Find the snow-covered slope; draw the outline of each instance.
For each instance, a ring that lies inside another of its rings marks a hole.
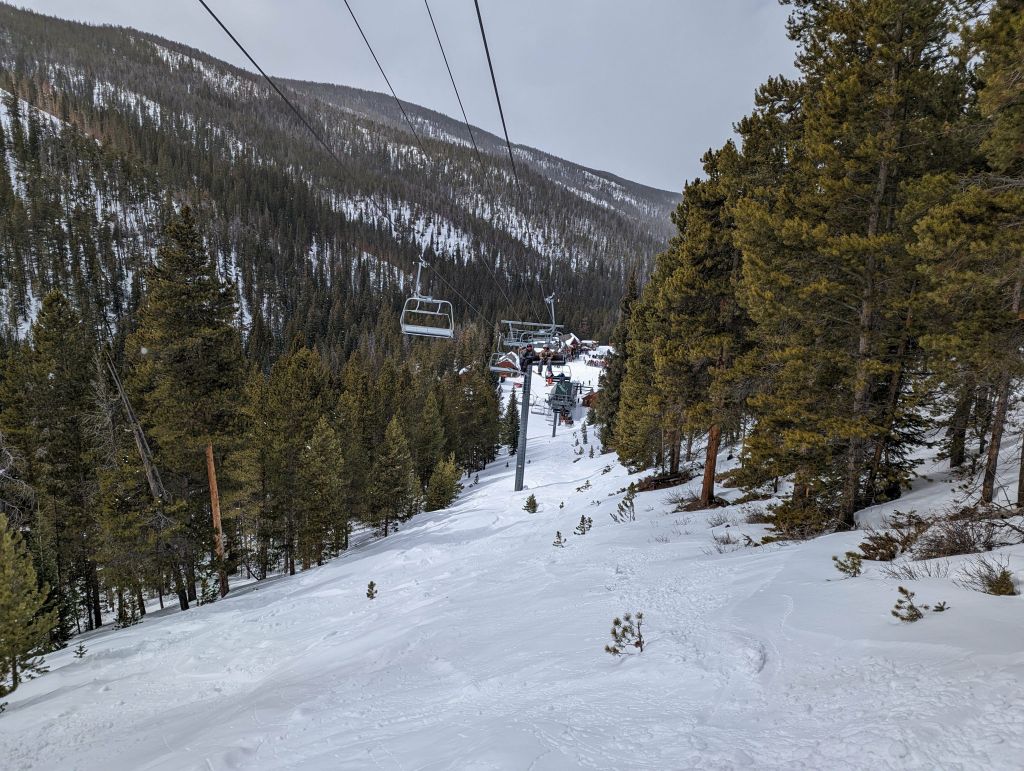
[[[984,596],[939,579],[907,583],[923,602],[948,601],[951,610],[905,625],[890,617],[898,583],[870,566],[860,578],[841,581],[829,558],[855,546],[861,535],[849,532],[804,543],[742,548],[742,533],[758,539],[764,528],[744,523],[743,507],[698,514],[674,513],[665,491],[637,495],[635,522],[615,523],[611,517],[630,478],[610,455],[578,455],[579,422],[551,439],[551,422],[532,414],[526,484],[541,504],[536,515],[523,511],[525,495],[511,492],[514,463],[497,462],[448,510],[418,516],[397,534],[356,548],[330,564],[197,609],[86,639],[87,655],[79,661],[69,649],[48,657],[52,672],[19,688],[0,720],[0,765],[5,768],[156,769],[427,769],[1020,768],[1024,757],[1024,613],[1024,598]],[[613,616],[642,609],[648,646],[642,654],[615,658],[602,651]],[[949,493],[939,477],[899,502],[904,512]],[[581,515],[593,517],[593,529],[584,536],[571,534]],[[1006,551],[1013,569],[1024,570],[1024,552]],[[576,376],[594,383],[597,371],[573,364]],[[569,538],[565,549],[551,546],[556,529]],[[714,545],[728,529],[739,544]],[[370,579],[380,587],[375,601],[365,597]]]

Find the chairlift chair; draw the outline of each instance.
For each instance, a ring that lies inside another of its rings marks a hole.
[[[418,265],[415,285],[412,296],[406,299],[400,318],[400,328],[405,335],[449,339],[454,338],[454,313],[452,304],[448,301],[435,299],[420,292],[421,269],[428,265],[422,258]]]
[[[548,398],[548,403],[552,410],[559,411],[571,410],[575,405],[574,389],[575,384],[567,378],[563,378],[554,380],[554,387]]]

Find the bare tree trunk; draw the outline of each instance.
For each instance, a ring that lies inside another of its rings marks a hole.
[[[1016,502],[1017,508],[1024,508],[1024,446],[1022,446],[1022,455],[1020,463],[1020,468],[1018,478],[1018,488]],[[1022,445],[1024,445],[1024,440],[1022,440]]]
[[[680,464],[680,453],[681,437],[678,430],[674,430],[669,433],[670,446],[669,457],[669,472],[670,476],[678,475]]]
[[[715,479],[717,464],[717,456],[719,451],[721,439],[721,427],[719,423],[715,423],[710,427],[709,432],[704,471],[700,500],[700,506],[705,509],[713,504],[715,497]]]
[[[172,567],[173,578],[177,595],[178,595],[179,605],[180,609],[184,611],[189,609],[189,598],[185,579],[180,565],[174,564]]]
[[[89,579],[90,607],[92,613],[94,628],[100,628],[102,625],[102,607],[98,574],[96,564],[91,562]]]
[[[687,437],[685,453],[685,462],[690,463],[693,459],[692,455],[692,451],[695,431],[691,430],[687,433]]]
[[[896,371],[892,373],[886,400],[885,424],[887,431],[876,439],[868,480],[867,489],[871,497],[870,502],[875,503],[875,486],[886,444],[887,433],[891,432],[896,422],[900,397],[903,391],[905,359],[909,345],[912,314],[908,311],[904,324],[904,334],[901,338],[896,355],[897,367]]]
[[[949,440],[949,464],[951,469],[959,468],[965,462],[966,452],[966,437],[967,427],[974,395],[975,385],[973,376],[968,376],[961,388],[961,393],[951,418],[947,433]]]
[[[145,598],[140,584],[136,584],[135,589],[135,593],[140,617],[144,617],[146,615]]]
[[[1001,440],[1004,431],[1012,384],[1011,372],[1007,369],[1001,376],[997,393],[996,404],[992,418],[992,432],[987,455],[981,496],[982,502],[991,503],[993,499],[995,479],[997,471]],[[1015,317],[1020,318],[1022,294],[1024,290],[1024,255],[1022,255],[1013,292],[1011,309]],[[1018,500],[1021,497],[1018,491]]]
[[[221,597],[225,596],[229,590],[228,579],[225,564],[225,557],[219,496],[213,448],[212,442],[208,442],[205,449],[207,470],[210,494],[212,519],[215,536],[215,554],[219,564],[220,593]]]
[[[197,578],[194,559],[190,556],[186,569],[187,579],[186,584],[186,588],[189,600],[198,602],[197,585]]]
[[[982,503],[992,503],[1001,442],[1005,424],[1005,420],[1008,409],[1011,379],[1007,372],[1001,376],[999,384],[995,409],[992,422],[992,433],[989,441],[981,495]]]

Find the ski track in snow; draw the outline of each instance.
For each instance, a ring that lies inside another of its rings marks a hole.
[[[433,771],[444,769],[880,769],[1008,769],[1024,767],[1024,671],[1022,598],[995,598],[967,591],[941,580],[910,582],[922,602],[949,601],[950,611],[904,626],[889,616],[899,582],[882,577],[872,562],[859,579],[839,580],[830,558],[856,545],[859,533],[715,553],[707,513],[672,513],[665,491],[637,495],[635,522],[616,524],[609,517],[630,477],[609,455],[574,455],[579,422],[552,439],[550,421],[533,414],[529,434],[527,492],[512,493],[514,462],[494,462],[449,510],[419,515],[395,535],[359,546],[329,564],[205,606],[90,638],[85,659],[74,660],[71,647],[47,657],[53,671],[20,687],[0,721],[0,767],[14,769],[373,769]],[[644,610],[647,650],[615,659],[602,651],[613,615]],[[898,505],[903,510],[948,496],[948,484],[923,482]],[[731,531],[761,537],[764,527],[744,524],[740,507],[730,507]],[[572,533],[582,513],[594,518],[594,528],[583,538]],[[542,509],[532,516],[521,509],[528,491],[536,494]],[[596,384],[597,371],[574,363],[575,375]],[[1024,551],[1006,550],[1018,572],[1024,567]],[[551,546],[556,529],[569,537],[566,549]],[[371,603],[364,595],[369,579],[381,592]]]

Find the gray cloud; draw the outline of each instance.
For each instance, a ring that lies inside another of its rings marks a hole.
[[[700,174],[699,155],[729,138],[732,122],[750,110],[754,88],[769,75],[792,71],[793,47],[784,34],[786,10],[771,0],[480,0],[512,140],[583,164],[668,190],[680,190],[684,181]],[[268,72],[293,78],[339,83],[380,91],[385,87],[341,0],[207,0]],[[460,115],[422,0],[350,0],[400,97],[454,116]],[[243,67],[248,65],[195,0],[19,0],[32,10],[81,21],[131,26],[191,45]],[[432,0],[431,5],[471,121],[498,134],[501,129],[471,0]]]

